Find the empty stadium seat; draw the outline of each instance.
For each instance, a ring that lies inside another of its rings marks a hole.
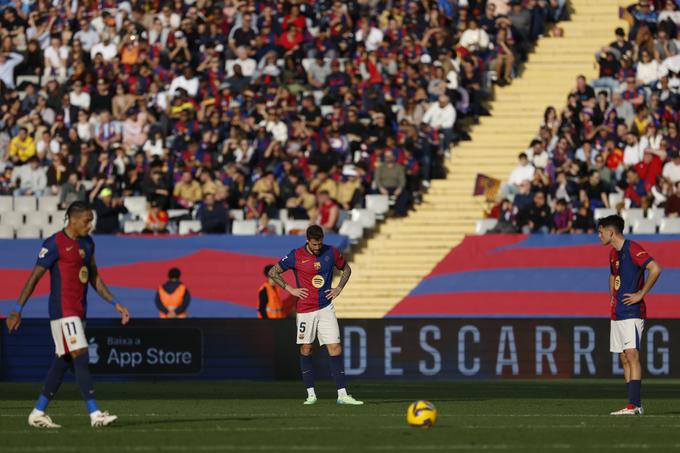
[[[232,224],[232,235],[252,235],[256,234],[257,230],[258,224],[256,220],[234,220]]]
[[[273,228],[276,234],[278,235],[282,235],[284,231],[283,221],[278,219],[273,219],[268,222],[269,227]]]
[[[12,211],[13,209],[13,197],[11,196],[0,196],[0,214],[4,212]]]
[[[634,221],[640,219],[644,219],[644,210],[639,208],[630,208],[628,209],[624,209],[621,213],[621,217],[624,219],[626,227],[625,228],[626,231],[631,231]]]
[[[17,239],[22,239],[41,238],[41,231],[40,227],[33,225],[23,225],[16,229],[16,235]]]
[[[0,239],[14,239],[14,228],[10,226],[6,225],[0,225]]]
[[[617,205],[623,201],[623,194],[619,192],[613,192],[608,195],[609,202],[609,206],[615,209]]]
[[[389,198],[387,195],[377,194],[370,194],[365,196],[366,205],[366,209],[369,209],[376,213],[376,215],[380,218],[389,211]]]
[[[659,226],[659,233],[666,234],[680,234],[680,218],[677,217],[673,218],[665,218],[661,219]]]
[[[58,205],[59,201],[59,196],[44,196],[39,198],[38,199],[38,210],[50,213],[59,211]]]
[[[494,228],[498,221],[497,219],[482,219],[476,221],[476,225],[475,230],[476,234],[480,235],[484,234],[491,229]]]
[[[639,219],[635,218],[632,223],[632,232],[638,234],[652,234],[656,233],[656,221],[652,219],[644,219],[646,218]]]
[[[31,212],[37,210],[37,204],[36,197],[32,196],[18,196],[14,198],[14,211],[19,212]]]
[[[300,231],[305,232],[307,228],[311,225],[309,220],[298,220],[288,219],[284,224],[285,234],[293,234],[292,232],[296,231]]]
[[[235,220],[244,220],[244,213],[242,210],[236,209],[233,209],[229,210],[229,217]]]
[[[617,213],[616,209],[610,208],[596,208],[594,211],[594,219],[597,220],[601,218],[608,217],[606,216],[617,214]]]
[[[358,222],[349,220],[345,220],[339,230],[340,234],[348,236],[353,243],[358,242],[363,236],[363,226]]]
[[[188,209],[170,209],[167,211],[169,219],[174,219],[180,217],[185,216],[190,214],[190,210]]]
[[[663,209],[657,208],[652,208],[647,211],[647,215],[646,218],[652,220],[654,220],[657,226],[658,226],[665,215]]]
[[[289,218],[288,211],[289,210],[284,208],[279,210],[279,219],[285,223]]]
[[[124,233],[128,234],[133,233],[141,233],[144,229],[145,225],[145,221],[139,221],[129,220],[124,222],[123,229]]]
[[[183,220],[179,222],[179,235],[186,235],[194,233],[200,233],[202,229],[200,221],[194,220]]]
[[[35,211],[31,212],[27,212],[25,215],[25,224],[29,225],[33,225],[37,226],[42,227],[50,223],[50,216],[49,212],[39,211]]]
[[[51,224],[58,225],[61,227],[63,227],[65,223],[66,210],[59,210],[57,211],[52,213],[51,216]]]
[[[360,223],[364,228],[371,229],[375,228],[376,224],[376,216],[375,212],[369,209],[353,209],[351,212],[351,220]]]
[[[3,211],[0,215],[0,222],[2,225],[9,226],[15,228],[19,227],[19,226],[23,225],[24,221],[24,214],[20,212],[10,211]]]
[[[130,197],[125,197],[124,201],[124,205],[132,215],[140,219],[145,219],[147,212],[147,201],[145,197],[141,196],[132,196]]]

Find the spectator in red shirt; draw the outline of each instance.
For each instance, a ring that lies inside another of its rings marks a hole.
[[[332,232],[336,231],[339,214],[339,209],[337,204],[331,198],[328,191],[323,190],[318,193],[318,200],[319,210],[316,223],[322,227],[327,232]]]
[[[635,170],[640,178],[644,182],[647,187],[653,186],[656,182],[657,177],[661,175],[662,173],[663,164],[661,160],[654,152],[651,148],[646,148],[644,151],[643,160],[634,166]]]

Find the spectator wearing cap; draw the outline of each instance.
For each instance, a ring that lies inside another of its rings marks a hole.
[[[41,167],[37,157],[34,156],[29,159],[27,164],[15,168],[12,175],[12,182],[15,188],[14,193],[15,196],[24,196],[31,195],[41,197],[47,187],[47,180],[44,168]]]
[[[410,200],[410,195],[406,189],[406,176],[404,167],[396,162],[395,154],[390,150],[384,152],[384,163],[378,166],[375,173],[375,183],[379,193],[390,196],[394,202],[393,207],[395,215],[400,216],[406,216]]]
[[[670,160],[664,164],[662,171],[663,178],[664,177],[674,185],[680,181],[680,154],[677,150],[673,150],[668,153]]]
[[[211,192],[207,192],[204,196],[203,201],[197,212],[197,218],[201,223],[201,231],[205,234],[224,234],[227,229],[228,215],[227,211],[222,204],[215,202],[215,195]]]
[[[127,209],[124,205],[122,198],[113,196],[113,191],[108,187],[103,187],[94,203],[94,208],[97,218],[95,230],[95,234],[106,234],[108,235],[120,233],[120,227],[119,216],[129,213]]]
[[[21,127],[17,136],[16,136],[10,140],[8,156],[11,162],[16,165],[20,165],[27,162],[36,155],[36,145],[33,138],[29,135],[26,127]]]
[[[441,150],[448,153],[451,145],[456,137],[453,129],[456,119],[456,113],[455,109],[451,103],[449,97],[445,94],[441,94],[438,99],[438,103],[432,103],[425,113],[422,119],[423,122],[438,132],[440,136],[439,140]]]

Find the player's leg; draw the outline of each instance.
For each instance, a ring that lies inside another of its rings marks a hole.
[[[624,409],[610,413],[613,415],[639,415],[643,413],[640,396],[641,384],[641,368],[639,356],[639,347],[643,326],[643,321],[636,319],[628,319],[619,321],[612,321],[612,352],[618,352],[624,369],[624,378],[627,384],[628,404]]]
[[[303,382],[307,391],[308,396],[304,403],[306,405],[316,404],[317,399],[314,386],[313,363],[312,357],[313,351],[313,343],[316,337],[316,327],[318,322],[317,311],[309,313],[298,313],[296,317],[297,329],[297,342],[300,346],[300,365]]]
[[[33,410],[30,414],[28,420],[29,425],[42,428],[57,428],[62,427],[52,421],[50,417],[46,414],[47,407],[61,386],[65,372],[70,368],[72,364],[71,357],[66,353],[65,344],[65,340],[62,332],[60,320],[53,320],[51,323],[51,330],[55,346],[55,356],[46,377],[43,388],[40,394]]]
[[[321,345],[326,345],[329,354],[330,366],[332,375],[335,379],[338,395],[337,404],[361,405],[363,402],[356,400],[350,395],[348,395],[346,388],[346,378],[344,366],[344,359],[342,353],[342,348],[340,342],[340,336],[339,327],[335,313],[334,307],[332,304],[320,311],[318,331],[319,341]]]
[[[89,369],[89,365],[88,344],[86,339],[83,324],[79,317],[74,316],[61,319],[62,330],[66,339],[73,365],[74,374],[82,396],[90,416],[91,426],[96,427],[106,426],[116,421],[118,417],[99,410],[96,400],[92,376]]]

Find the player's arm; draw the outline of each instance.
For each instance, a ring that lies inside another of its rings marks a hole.
[[[610,274],[609,279],[609,288],[610,300],[610,304],[612,307],[615,303],[615,276]]]
[[[643,299],[645,295],[649,293],[661,274],[662,270],[661,266],[656,261],[652,260],[647,263],[646,268],[649,272],[648,277],[642,289],[635,293],[631,294],[624,294],[623,303],[626,305],[632,305],[638,303]]]
[[[113,305],[118,313],[121,315],[122,324],[127,324],[130,319],[129,311],[121,303],[114,300],[114,297],[104,282],[99,273],[94,256],[92,256],[91,263],[91,270],[90,283],[97,293],[101,297],[107,302]]]
[[[7,329],[10,334],[19,328],[21,321],[21,313],[27,301],[32,294],[43,275],[46,273],[47,269],[37,264],[33,269],[22,290],[15,306],[8,316],[6,320]]]
[[[349,280],[351,273],[351,268],[346,261],[343,268],[341,269],[342,273],[341,278],[339,282],[337,287],[330,289],[326,291],[326,297],[330,300],[332,300],[339,296],[342,291]]]
[[[288,292],[292,295],[299,298],[306,298],[308,294],[308,290],[305,288],[294,288],[286,283],[281,274],[285,271],[278,263],[272,267],[269,272],[268,275],[276,284]]]

